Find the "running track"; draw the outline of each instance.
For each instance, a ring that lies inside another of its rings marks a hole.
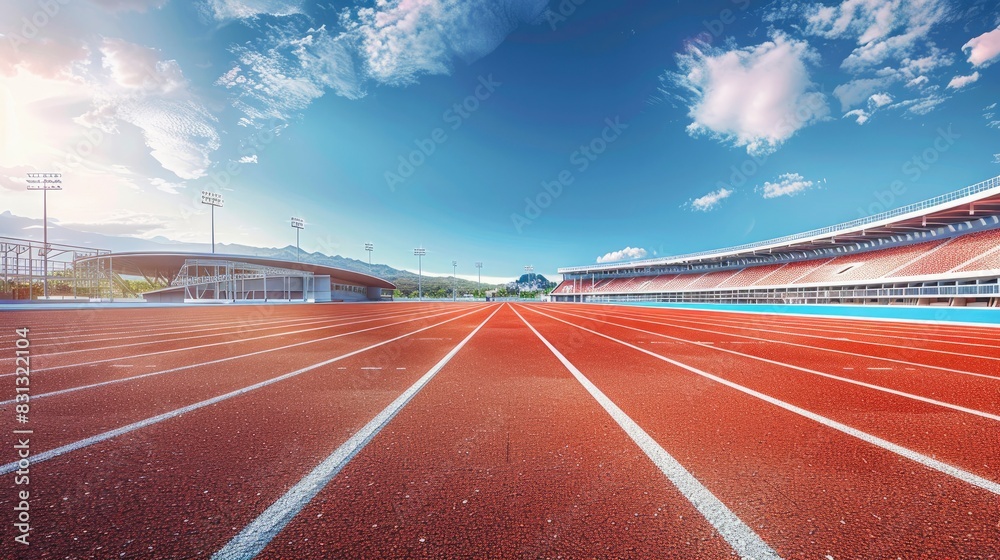
[[[0,413],[5,429],[0,500],[0,558],[832,558],[1000,558],[1000,332],[998,328],[588,305],[422,303],[3,312],[0,316]],[[15,423],[13,357],[19,327],[30,327],[31,407],[28,425]],[[30,484],[16,486],[13,429],[30,428]],[[16,491],[30,488],[30,546],[14,542]]]

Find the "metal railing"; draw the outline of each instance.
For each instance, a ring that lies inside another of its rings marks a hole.
[[[618,266],[625,267],[641,266],[647,264],[668,264],[674,261],[717,255],[769,246],[834,233],[850,230],[900,216],[935,207],[994,189],[1000,188],[1000,175],[964,188],[929,199],[870,216],[834,225],[786,236],[719,249],[690,253],[676,256],[611,263],[602,267],[592,266],[582,266],[558,268],[560,274],[611,268]]]

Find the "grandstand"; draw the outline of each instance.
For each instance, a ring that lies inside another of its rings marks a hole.
[[[910,305],[1000,307],[1000,176],[926,201],[864,218],[798,234],[727,248],[669,257],[561,268],[563,282],[550,294],[553,301],[599,302],[632,301],[736,303]]]

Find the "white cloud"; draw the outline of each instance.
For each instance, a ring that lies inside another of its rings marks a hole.
[[[74,122],[112,134],[121,133],[119,123],[127,123],[139,128],[152,157],[165,169],[184,179],[196,179],[205,175],[212,162],[210,156],[220,145],[219,135],[215,127],[217,119],[190,94],[189,86],[176,60],[161,61],[159,51],[117,39],[105,39],[101,45],[102,66],[107,72],[107,80],[97,87],[91,110],[76,118]]]
[[[258,164],[258,156],[255,154],[248,156],[244,156],[239,159],[239,163],[248,164]]]
[[[709,211],[716,207],[723,200],[727,198],[733,194],[734,190],[723,187],[693,200],[689,203],[691,208],[695,210],[704,212]]]
[[[777,182],[765,182],[761,190],[763,198],[768,199],[783,196],[792,196],[812,187],[815,182],[805,180],[803,176],[797,173],[787,173],[779,176]]]
[[[843,68],[853,72],[881,65],[888,60],[900,60],[910,56],[914,52],[928,46],[928,36],[934,26],[945,20],[948,14],[947,3],[943,0],[845,0],[837,6],[806,5],[803,9],[807,25],[806,32],[828,38],[843,39],[855,39],[858,46],[842,63]]]
[[[535,21],[548,4],[546,0],[376,0],[372,6],[342,9],[334,31],[326,28],[304,30],[294,22],[267,28],[267,33],[258,44],[241,43],[231,48],[238,61],[215,82],[237,93],[233,106],[245,114],[242,125],[261,126],[260,120],[288,120],[329,91],[348,99],[358,99],[366,95],[366,85],[372,81],[383,85],[402,86],[416,83],[420,76],[448,74],[456,61],[472,62],[490,53],[519,25]],[[252,18],[260,14],[287,15],[301,10],[301,2],[285,6],[275,0],[210,0],[210,11],[217,19]]]
[[[166,4],[168,0],[91,0],[94,2],[112,11],[131,11],[144,12],[150,9],[156,9],[160,8]]]
[[[890,85],[893,81],[891,77],[880,77],[876,78],[865,78],[855,79],[834,88],[833,94],[841,103],[842,111],[859,105],[869,99],[880,90]]]
[[[869,99],[869,103],[873,104],[877,107],[881,107],[890,104],[893,100],[892,96],[887,93],[883,92],[872,95]]]
[[[967,52],[969,63],[976,67],[987,66],[993,62],[1000,54],[1000,26],[996,29],[971,39],[962,48],[963,52]]]
[[[890,108],[904,108],[911,113],[922,116],[928,114],[949,98],[932,91],[929,95],[921,98],[906,100],[902,101],[891,106]]]
[[[816,91],[807,67],[818,60],[818,56],[805,42],[793,40],[778,32],[772,40],[753,47],[722,52],[703,43],[689,45],[687,52],[677,56],[681,71],[671,77],[673,81],[690,92],[693,99],[689,108],[689,116],[694,120],[687,128],[691,135],[708,134],[746,149],[751,154],[766,154],[774,151],[799,130],[827,116],[829,111],[824,95]]]
[[[161,191],[171,194],[180,194],[181,189],[186,189],[186,185],[182,184],[169,182],[160,178],[154,178],[150,180],[152,186]]]
[[[362,57],[365,61],[368,75],[380,83],[392,85],[405,85],[414,83],[419,75],[448,74],[455,59],[470,63],[492,52],[520,24],[536,21],[548,4],[546,0],[378,0],[374,8],[362,8],[357,10],[355,19],[343,18],[348,29],[360,37]]]
[[[105,39],[100,49],[102,56],[102,66],[109,70],[111,77],[117,85],[130,90],[140,90],[145,94],[168,94],[188,86],[178,63],[174,60],[161,61],[159,51],[117,39]]]
[[[311,29],[303,35],[290,35],[288,31],[272,31],[264,40],[269,46],[263,50],[242,45],[233,48],[239,62],[215,82],[220,85],[237,93],[233,105],[246,115],[247,123],[260,126],[262,120],[289,120],[296,113],[306,108],[329,89],[338,95],[351,99],[362,98],[364,94],[349,47],[349,41],[342,36],[332,37],[325,27]]]
[[[208,0],[205,6],[210,14],[217,20],[224,20],[253,18],[261,15],[286,16],[303,13],[304,0]]]
[[[647,251],[642,248],[637,248],[627,247],[623,249],[611,252],[597,258],[596,262],[601,263],[620,262],[618,261],[641,259],[647,256]]]
[[[860,116],[864,113],[871,114],[871,95],[881,92],[887,93],[900,102],[881,106],[888,108],[904,108],[914,114],[926,114],[946,99],[937,92],[938,86],[932,84],[942,79],[941,71],[955,63],[955,54],[934,44],[940,25],[952,20],[958,7],[948,0],[838,0],[831,6],[814,3],[799,2],[768,8],[768,21],[793,20],[791,27],[809,35],[854,42],[855,46],[850,54],[841,61],[841,68],[852,76],[847,82],[835,88],[834,95],[841,101],[842,109],[851,116]],[[896,84],[906,85],[906,89],[888,89]],[[851,113],[854,108],[862,112]],[[832,45],[829,52],[836,52]]]
[[[842,118],[852,117],[856,119],[857,124],[862,125],[866,123],[870,118],[871,114],[866,111],[862,109],[855,109],[848,112],[844,114]]]
[[[967,76],[956,76],[951,79],[947,86],[949,89],[960,89],[979,80],[980,76],[978,70],[972,74]]]

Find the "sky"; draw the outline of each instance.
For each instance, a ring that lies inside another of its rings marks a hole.
[[[204,189],[224,196],[215,218],[216,241],[271,247],[295,244],[291,216],[305,219],[301,249],[367,260],[364,243],[374,243],[373,261],[416,271],[415,247],[427,248],[421,269],[432,273],[476,277],[475,262],[483,262],[483,280],[518,277],[526,266],[555,279],[557,267],[681,254],[767,239],[867,216],[946,193],[1000,174],[1000,1],[860,0],[805,2],[622,0],[389,0],[318,2],[306,0],[19,0],[0,3],[0,211],[40,218],[40,194],[26,190],[27,172],[62,172],[63,190],[49,195],[49,219],[80,231],[208,243],[211,234],[209,208],[199,202]]]

